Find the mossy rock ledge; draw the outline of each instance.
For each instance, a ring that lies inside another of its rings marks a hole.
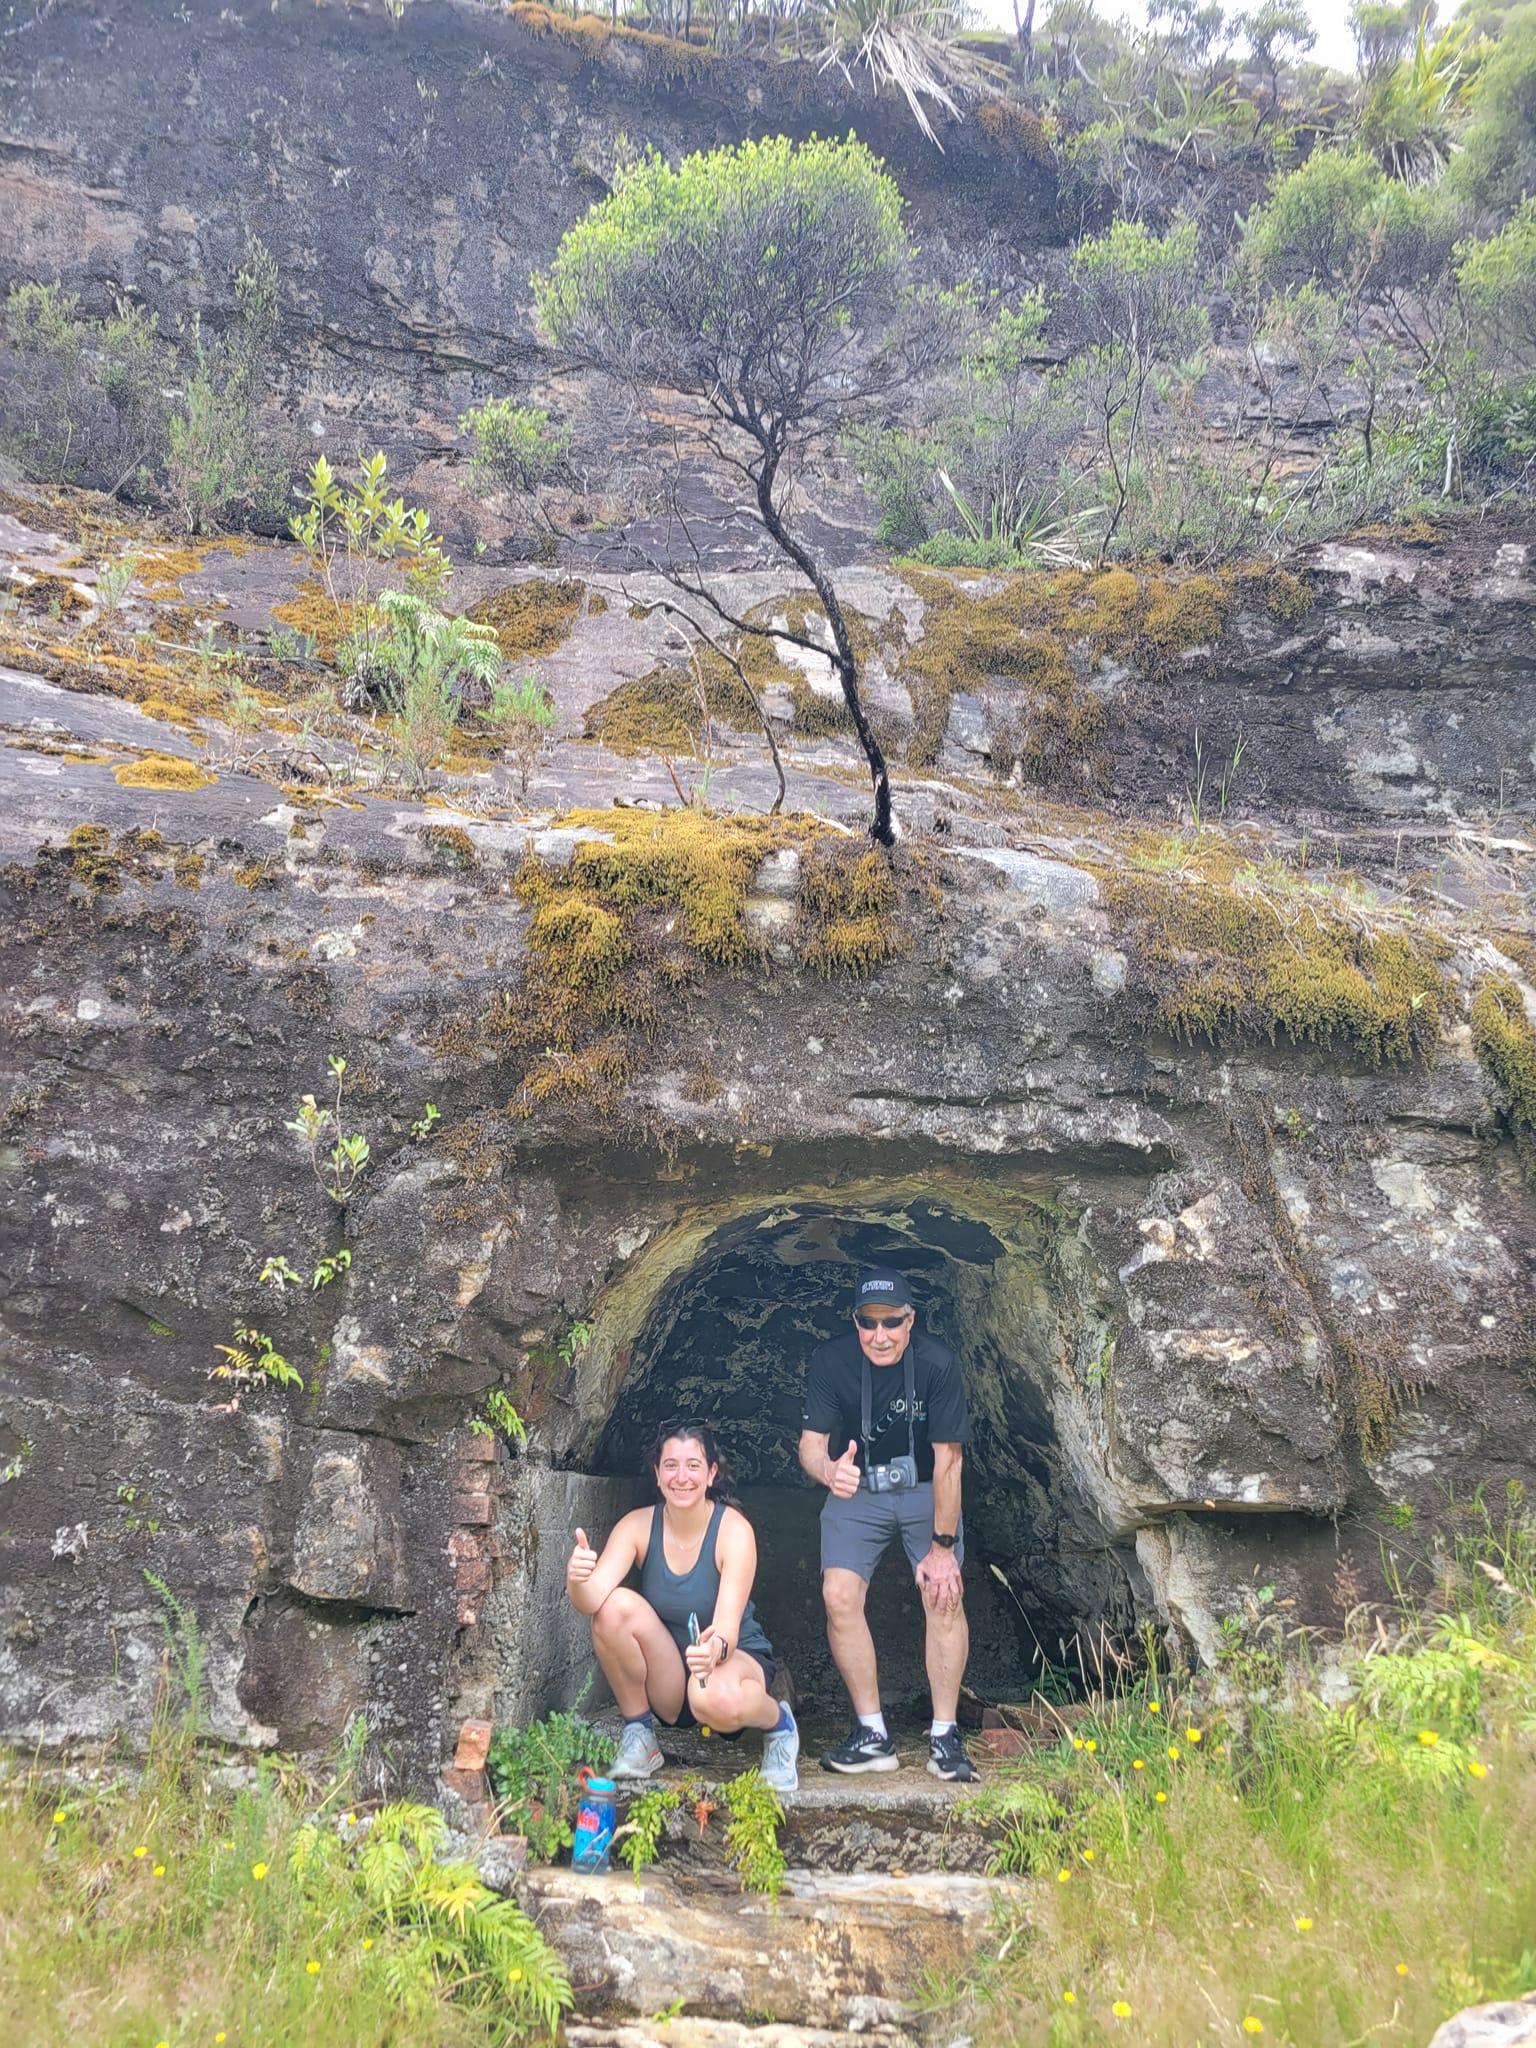
[[[574,1694],[587,1649],[560,1595],[565,1536],[633,1499],[635,1444],[680,1408],[714,1417],[751,1489],[784,1642],[804,1692],[829,1693],[793,1447],[805,1345],[838,1327],[855,1262],[899,1261],[967,1365],[975,1422],[969,1515],[977,1559],[1008,1574],[1041,1638],[1153,1621],[1202,1658],[1259,1582],[1317,1625],[1336,1624],[1339,1562],[1369,1586],[1407,1509],[1418,1541],[1452,1499],[1534,1481],[1536,1201],[1526,1174],[1530,992],[1520,960],[1423,929],[1375,939],[1340,892],[1288,899],[1240,866],[1186,877],[1209,914],[1156,914],[1171,881],[1136,841],[1107,866],[919,836],[887,863],[826,821],[600,809],[528,824],[384,804],[305,812],[237,773],[200,788],[117,781],[107,765],[70,763],[5,812],[5,974],[24,1000],[4,1053],[5,1303],[2,1733],[54,1745],[147,1728],[160,1640],[146,1569],[190,1604],[209,1647],[209,1727],[232,1744],[320,1749],[362,1708],[404,1782],[431,1787],[464,1718],[528,1714]],[[344,1121],[372,1151],[343,1217],[288,1126],[305,1091],[326,1100],[328,1055],[347,1059]],[[1027,1691],[1029,1635],[986,1571],[977,1574],[977,1685],[1004,1699]],[[208,1373],[238,1327],[261,1328],[306,1382],[232,1389]],[[328,1286],[276,1295],[257,1276],[277,1252],[305,1272],[345,1241],[352,1264]],[[526,1452],[467,1427],[501,1387],[530,1426]]]

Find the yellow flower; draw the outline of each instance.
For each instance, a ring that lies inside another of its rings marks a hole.
[[[1170,1745],[1167,1750],[1167,1755],[1171,1761],[1178,1761],[1180,1756],[1180,1752],[1177,1746]]]
[[[521,1981],[523,1974],[520,1968],[514,1968],[509,1971],[509,1982],[514,1984]]]
[[[1132,1768],[1139,1771],[1145,1769],[1145,1763],[1141,1758],[1133,1759]]]
[[[1203,1730],[1189,1726],[1186,1730],[1186,1740],[1193,1745],[1199,1744],[1203,1738]]]
[[[1405,1962],[1399,1961],[1395,1967],[1396,1972],[1399,1976],[1406,1977],[1409,1973],[1409,1967]]]
[[[227,2033],[221,2029],[214,2037],[215,2048],[219,2048],[219,2044],[224,2043],[227,2039]]]
[[[1081,1852],[1083,1862],[1090,1862],[1094,1860],[1095,1856],[1095,1851],[1090,1848]]]
[[[1069,1868],[1063,1867],[1058,1870],[1058,1882],[1064,1884],[1069,1882],[1072,1874]]]
[[[372,1937],[367,1937],[362,1940],[361,1946],[365,1952],[371,1950],[374,1945],[374,1941]]]
[[[1097,1744],[1095,1739],[1090,1738],[1085,1741],[1084,1748],[1091,1753],[1096,1752],[1097,1748]]]
[[[1083,1739],[1079,1737],[1073,1737],[1072,1741],[1074,1750],[1083,1750],[1084,1744]]]
[[[1423,1729],[1418,1732],[1418,1740],[1422,1746],[1431,1747],[1438,1743],[1439,1737],[1438,1731]]]
[[[321,1966],[318,1960],[314,1959],[309,1959],[306,1964],[306,1973],[312,1976],[318,1975],[320,1971]]]
[[[1147,1703],[1147,1711],[1153,1714],[1157,1714],[1161,1712],[1161,1705],[1159,1701],[1150,1699]]]
[[[1479,1760],[1474,1759],[1469,1762],[1468,1769],[1470,1775],[1477,1779],[1484,1779],[1488,1774],[1488,1767]]]
[[[1167,1802],[1167,1796],[1166,1792],[1160,1789],[1154,1794],[1155,1802],[1160,1804]]]
[[[1242,2024],[1243,2032],[1252,2035],[1259,2035],[1265,2031],[1262,2021],[1257,2017],[1251,2014],[1244,2017]]]
[[[350,1826],[356,1825],[357,1821],[357,1817],[355,1811],[349,1811],[343,1816],[344,1824]]]
[[[1132,2008],[1126,2000],[1116,2000],[1111,2009],[1114,2016],[1118,2019],[1126,2019],[1131,2016]]]
[[[251,1866],[251,1875],[254,1880],[260,1881],[266,1877],[268,1867],[265,1862],[257,1862]]]
[[[64,1824],[68,1818],[67,1811],[62,1808],[56,1810],[53,1816],[53,1826],[60,1826]]]
[[[1301,1933],[1306,1933],[1312,1930],[1314,1923],[1311,1917],[1303,1915],[1295,1918],[1294,1925],[1297,1931]]]
[[[164,1876],[166,1872],[166,1865],[157,1863],[153,1868],[153,1874],[156,1878]]]
[[[1062,1995],[1064,2003],[1071,2005],[1076,2003],[1077,1999],[1075,1991],[1068,1989],[1063,1991]]]
[[[147,1845],[139,1845],[134,1848],[133,1855],[135,1859],[143,1859],[148,1853]]]
[[[225,1841],[220,1844],[222,1850],[226,1852],[234,1851],[235,1845],[233,1841]]]

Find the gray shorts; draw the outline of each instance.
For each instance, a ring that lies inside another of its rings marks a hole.
[[[875,1494],[863,1488],[848,1500],[829,1494],[821,1513],[821,1567],[851,1570],[868,1583],[892,1539],[899,1534],[909,1565],[915,1570],[932,1545],[934,1518],[932,1481],[920,1483],[915,1489]],[[957,1526],[956,1562],[964,1564],[963,1519]]]

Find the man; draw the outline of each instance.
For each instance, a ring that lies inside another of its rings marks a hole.
[[[946,1780],[975,1778],[956,1726],[959,1689],[969,1650],[962,1594],[961,1469],[969,1427],[961,1373],[948,1347],[916,1331],[911,1291],[900,1275],[885,1269],[866,1272],[855,1286],[852,1333],[819,1345],[811,1358],[799,1461],[809,1476],[829,1490],[821,1516],[823,1587],[830,1647],[858,1717],[849,1738],[820,1758],[824,1769],[847,1773],[896,1770],[899,1760],[880,1708],[877,1658],[865,1611],[868,1584],[887,1547],[898,1535],[922,1596],[926,1629],[926,1664],[933,1706],[928,1771]]]

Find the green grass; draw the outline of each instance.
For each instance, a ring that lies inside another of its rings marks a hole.
[[[231,1795],[210,1787],[191,1716],[159,1724],[147,1769],[61,1778],[57,1768],[11,1762],[0,1786],[0,2013],[9,2038],[30,2048],[182,2048],[189,2043],[286,2048],[330,2040],[358,2048],[431,2041],[433,2048],[548,2039],[570,1994],[562,1966],[518,1908],[481,1887],[469,1865],[438,1862],[433,1852],[443,1820],[433,1810],[400,1802],[369,1813],[352,1806],[348,1764],[319,1781],[291,1765],[263,1763],[254,1788]]]
[[[976,1804],[998,1827],[997,1867],[1031,1875],[1026,1912],[980,1969],[964,2000],[976,2048],[1082,2048],[1111,2041],[1143,2048],[1194,2048],[1261,2037],[1289,2048],[1420,2047],[1459,2006],[1536,1989],[1536,1640],[1536,1527],[1514,1502],[1507,1522],[1434,1563],[1438,1582],[1427,1606],[1406,1599],[1392,1612],[1356,1614],[1349,1699],[1329,1706],[1319,1695],[1320,1667],[1288,1669],[1263,1637],[1234,1642],[1225,1667],[1191,1691],[1156,1673],[1064,1724],[1060,1742],[993,1785]]]

